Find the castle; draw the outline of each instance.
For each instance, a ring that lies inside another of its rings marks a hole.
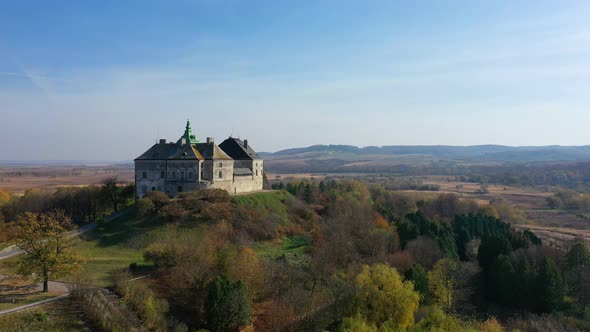
[[[140,198],[150,191],[161,191],[173,197],[183,192],[193,191],[210,188],[224,189],[230,193],[239,193],[263,190],[263,161],[251,147],[246,140],[230,137],[219,145],[215,144],[214,139],[208,136],[206,143],[200,143],[194,135],[189,121],[187,121],[185,131],[181,138],[176,142],[167,143],[163,138],[135,160],[135,171],[136,197]]]

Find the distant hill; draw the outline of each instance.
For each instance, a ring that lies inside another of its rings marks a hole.
[[[267,170],[277,172],[361,172],[365,169],[369,172],[395,171],[404,168],[401,166],[437,166],[453,164],[494,164],[576,162],[590,161],[590,146],[527,146],[517,147],[497,145],[459,146],[436,145],[430,146],[378,146],[360,147],[346,145],[316,145],[308,147],[288,149],[271,153],[260,153],[266,161]]]

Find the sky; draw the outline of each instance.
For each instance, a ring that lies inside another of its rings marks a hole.
[[[0,160],[91,160],[126,161],[136,158],[160,138],[178,140],[189,118],[198,138],[214,137],[218,143],[230,135],[247,139],[257,151],[274,151],[317,144],[382,145],[590,145],[590,1],[279,1],[180,0],[176,1],[4,1],[0,4]]]

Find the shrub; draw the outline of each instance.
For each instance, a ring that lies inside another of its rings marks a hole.
[[[166,331],[167,327],[165,314],[168,312],[168,302],[163,299],[159,299],[153,291],[146,285],[140,282],[133,282],[125,281],[130,275],[123,273],[119,273],[114,276],[115,287],[116,291],[120,294],[128,305],[134,310],[135,310],[148,328],[155,331]]]
[[[146,198],[142,198],[136,201],[135,210],[138,217],[143,217],[154,211],[155,206],[151,199]]]
[[[160,209],[158,213],[158,217],[165,221],[169,222],[180,221],[180,220],[183,215],[185,211],[180,203],[176,202],[171,202]]]
[[[203,190],[196,192],[197,197],[201,200],[206,201],[212,203],[228,203],[231,201],[231,197],[227,191],[220,189],[205,189],[207,190]]]
[[[168,195],[163,192],[159,191],[152,191],[148,193],[142,197],[149,200],[154,204],[155,211],[158,212],[161,208],[165,206],[169,199]]]

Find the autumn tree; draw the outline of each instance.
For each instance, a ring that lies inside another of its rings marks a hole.
[[[364,265],[361,271],[356,278],[356,283],[357,289],[356,300],[358,312],[367,318],[367,323],[381,325],[386,323],[389,325],[393,324],[396,328],[403,329],[413,326],[414,322],[414,312],[418,309],[420,296],[414,289],[414,284],[410,281],[403,281],[402,277],[395,269],[384,264],[377,264],[370,266]]]
[[[449,259],[442,259],[437,262],[432,270],[428,274],[428,285],[432,302],[437,305],[442,309],[446,311],[451,310],[455,301],[455,289],[457,280],[456,276],[459,269],[458,263]]]
[[[18,273],[24,275],[29,275],[33,273],[43,282],[43,292],[48,292],[48,283],[50,276],[54,278],[71,273],[76,270],[80,269],[83,259],[76,253],[71,250],[71,245],[68,240],[68,233],[75,228],[70,218],[65,215],[61,210],[48,213],[42,213],[26,212],[18,216],[14,229],[15,242],[18,247],[26,253],[26,255],[22,255],[16,264],[18,268]]]
[[[242,247],[230,261],[227,268],[229,276],[236,280],[243,280],[248,287],[253,292],[258,289],[261,289],[263,285],[261,284],[263,281],[261,277],[262,271],[262,267],[257,255],[254,250],[249,247]]]

